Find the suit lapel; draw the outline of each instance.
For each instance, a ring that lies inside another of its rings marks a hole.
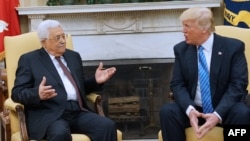
[[[41,47],[41,56],[40,60],[44,66],[46,69],[47,67],[48,72],[52,73],[51,74],[51,77],[52,75],[55,79],[56,80],[63,86],[62,80],[61,79],[58,73],[57,74],[57,70],[54,65],[48,54],[43,47],[42,49]]]
[[[222,58],[224,54],[224,49],[222,41],[219,40],[217,35],[215,33],[214,35],[214,40],[212,54],[211,59],[210,76],[210,80],[211,92],[212,96],[214,95],[216,88],[217,82],[217,78],[218,78],[217,74],[219,74],[219,71],[223,60]]]
[[[196,70],[198,69],[197,66],[197,50],[195,46],[188,46],[188,50],[186,60],[187,58],[187,63],[188,65],[186,66],[190,67],[187,69],[192,72],[192,74],[191,72],[192,76],[196,75],[198,71]]]
[[[74,67],[75,62],[74,64],[75,60],[76,62],[75,58],[73,58],[69,53],[68,55],[67,49],[63,56],[66,62],[67,62],[67,66],[69,69],[71,73],[71,74],[73,77],[75,81],[78,86],[79,89],[79,83],[77,75],[78,72],[75,71],[75,65]]]
[[[187,47],[187,54],[186,58],[187,62],[188,70],[190,73],[187,73],[191,75],[189,76],[191,83],[195,84],[195,86],[194,84],[192,90],[191,94],[193,98],[195,97],[197,85],[198,75],[198,69],[197,65],[198,67],[197,58],[197,51],[196,46],[192,45],[191,45]]]

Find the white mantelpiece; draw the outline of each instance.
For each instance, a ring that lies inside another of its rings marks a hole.
[[[175,1],[157,2],[153,2],[133,3],[126,3],[106,4],[85,5],[75,5],[69,6],[71,5],[65,6],[45,6],[25,7],[19,7],[18,10],[20,15],[27,15],[48,14],[56,14],[75,13],[83,13],[104,12],[108,12],[129,11],[133,11],[154,10],[163,10],[170,9],[168,10],[175,9],[184,9],[197,6],[201,6],[215,8],[220,7],[221,0],[190,0],[188,1]]]
[[[179,15],[186,9],[191,7],[200,6],[208,7],[213,10],[221,7],[221,0],[196,0],[194,1],[174,1],[142,3],[105,4],[87,5],[61,6],[57,6],[21,7],[17,8],[20,15],[27,15],[29,20],[29,30],[34,32],[40,22],[45,19],[55,19],[61,22],[65,31],[73,35],[74,47],[76,51],[79,51],[83,59],[87,61],[96,60],[106,60],[140,58],[174,58],[172,46],[183,39],[181,32],[181,25],[179,22]],[[217,17],[222,15],[215,14]]]

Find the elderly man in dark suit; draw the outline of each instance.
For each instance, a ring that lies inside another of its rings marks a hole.
[[[181,14],[180,19],[183,25],[183,30],[185,41],[183,41],[174,46],[175,60],[172,80],[170,85],[174,98],[174,103],[165,104],[160,111],[160,117],[163,139],[165,141],[185,141],[185,128],[191,126],[195,132],[197,138],[200,139],[206,135],[211,129],[217,125],[249,125],[250,123],[249,110],[242,100],[247,94],[248,76],[248,71],[246,59],[244,53],[245,46],[242,41],[230,38],[220,36],[214,33],[215,28],[212,13],[209,8],[195,7],[186,10]]]
[[[94,91],[100,90],[102,85],[115,73],[116,68],[112,67],[104,70],[102,62],[96,70],[94,78],[89,79],[85,79],[83,73],[82,60],[78,52],[66,49],[66,40],[67,36],[58,21],[52,20],[45,20],[40,23],[37,30],[42,46],[41,48],[25,54],[21,56],[18,63],[18,67],[16,71],[16,77],[11,97],[13,101],[21,103],[25,106],[25,112],[27,123],[28,132],[30,139],[35,140],[47,139],[49,141],[72,141],[71,133],[83,133],[89,136],[92,141],[117,141],[116,125],[113,121],[105,117],[100,116],[89,109],[86,103],[86,95]]]

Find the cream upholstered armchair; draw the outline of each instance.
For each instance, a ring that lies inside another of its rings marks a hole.
[[[222,25],[219,25],[215,27],[215,33],[216,33],[223,36],[230,37],[234,38],[239,39],[245,43],[245,55],[247,60],[248,66],[248,70],[250,70],[250,33],[250,29],[247,29],[238,27]],[[223,129],[220,127],[215,127],[202,139],[198,141],[224,141],[223,133]],[[186,133],[186,141],[197,141],[199,140],[196,138],[192,128],[190,126],[188,129],[187,127],[185,131]],[[159,131],[158,134],[158,141],[163,141],[161,131]],[[247,99],[247,105],[250,105],[250,94],[248,94]],[[249,83],[247,90],[248,88],[248,93],[250,90],[250,85]],[[250,75],[248,75],[249,79],[250,81]],[[170,97],[172,97],[171,95]]]
[[[221,25],[220,26],[216,26],[215,32],[218,34],[223,36],[235,38],[240,40],[244,42],[245,44],[245,54],[247,61],[248,66],[248,70],[250,70],[250,38],[249,40],[250,34],[250,29],[243,28],[231,26]],[[249,82],[247,89],[249,93],[250,91],[250,83]],[[250,75],[248,75],[249,78],[248,79],[250,80]]]
[[[15,74],[19,57],[24,53],[41,47],[41,45],[36,32],[32,32],[23,34],[17,36],[7,37],[4,38],[5,52],[6,65],[7,75],[7,82],[8,92],[9,98],[5,101],[4,105],[5,109],[9,110],[10,125],[11,133],[11,141],[28,141],[29,139],[26,128],[25,117],[24,112],[24,108],[21,104],[13,102],[10,97],[11,93],[11,90],[14,84]],[[86,98],[93,103],[95,108],[96,112],[102,116],[104,116],[101,103],[101,96],[96,94],[91,94]],[[83,134],[72,134],[73,141],[91,141],[89,137]],[[72,49],[73,49],[72,39],[70,35],[69,34],[69,38],[67,40],[67,48]],[[117,140],[120,141],[122,140],[122,132],[118,130],[117,131]]]

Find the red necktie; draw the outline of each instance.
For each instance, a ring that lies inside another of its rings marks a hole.
[[[77,95],[78,102],[80,107],[82,110],[86,110],[87,109],[83,108],[83,103],[81,98],[80,93],[75,81],[72,76],[70,72],[62,62],[61,59],[61,57],[55,57],[55,58],[58,62],[64,73],[68,78],[74,87],[76,91]]]

